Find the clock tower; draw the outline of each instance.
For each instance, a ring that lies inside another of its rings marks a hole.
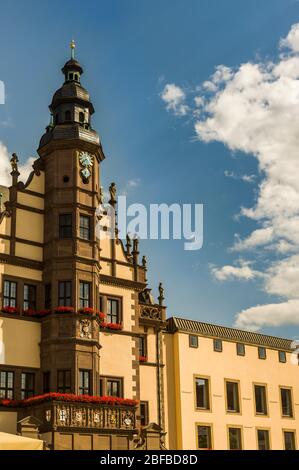
[[[93,130],[91,120],[94,109],[87,91],[81,84],[83,69],[74,56],[74,42],[71,46],[72,54],[62,69],[64,80],[63,86],[55,92],[49,107],[51,114],[50,123],[40,141],[38,151],[40,158],[39,162],[45,173],[44,257],[43,285],[45,307],[57,313],[44,319],[42,325],[41,363],[44,374],[51,370],[49,391],[59,391],[60,381],[64,382],[64,390],[78,394],[83,386],[89,394],[97,394],[99,385],[99,326],[96,314],[77,315],[73,313],[87,308],[95,310],[99,309],[100,250],[95,228],[97,221],[96,210],[100,202],[100,162],[105,158],[98,134]],[[71,371],[69,378],[59,375],[62,370]],[[92,371],[89,377],[83,375],[78,371]],[[69,311],[68,315],[59,313],[63,309]]]

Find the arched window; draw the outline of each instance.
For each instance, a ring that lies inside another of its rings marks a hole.
[[[69,80],[72,81],[73,79],[73,73],[69,73]]]
[[[71,121],[71,114],[70,110],[67,110],[65,113],[65,121]]]
[[[81,112],[79,114],[79,121],[80,123],[84,123],[85,118],[84,120],[84,114],[85,113]]]
[[[79,75],[78,74],[74,74],[74,79],[77,81],[79,81]]]
[[[59,124],[59,116],[58,112],[55,116],[54,123],[55,125]]]

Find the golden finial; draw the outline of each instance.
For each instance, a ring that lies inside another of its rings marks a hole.
[[[73,60],[75,55],[75,51],[76,45],[74,39],[73,38],[70,44],[71,52],[71,57]]]

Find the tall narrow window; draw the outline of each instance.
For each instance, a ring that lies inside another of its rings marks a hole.
[[[293,417],[293,413],[292,398],[291,389],[287,388],[281,388],[281,400],[282,416],[285,417]]]
[[[79,115],[79,121],[80,123],[84,123],[85,119],[84,117],[84,113],[82,112],[80,112]]]
[[[267,415],[267,404],[266,387],[262,385],[254,385],[255,397],[255,402],[256,414]]]
[[[148,401],[141,401],[140,404],[140,422],[141,426],[147,426],[149,423],[149,405]]]
[[[52,305],[51,296],[52,298],[52,288],[51,283],[49,283],[45,285],[45,309],[51,309]]]
[[[245,356],[245,345],[242,343],[236,343],[236,345],[237,355],[241,356]]]
[[[263,347],[258,347],[258,355],[259,359],[261,359],[265,360],[266,358],[266,349]]]
[[[70,393],[71,391],[71,371],[69,370],[58,370],[57,373],[57,389],[58,393]]]
[[[108,377],[107,382],[107,395],[113,397],[121,397],[122,395],[122,384],[121,379],[109,379]]]
[[[14,373],[10,371],[0,371],[0,398],[11,399],[13,399],[14,391]]]
[[[24,294],[23,309],[25,310],[29,309],[31,310],[35,310],[36,308],[36,286],[27,284],[24,284]]]
[[[43,393],[49,393],[50,391],[50,371],[46,371],[48,372],[43,372]]]
[[[8,306],[12,307],[16,307],[17,305],[17,283],[13,281],[4,280],[4,286],[3,305],[4,307]]]
[[[241,428],[235,428],[231,427],[228,429],[229,437],[229,446],[230,450],[242,450],[242,433]]]
[[[59,306],[71,306],[71,281],[59,281],[59,287],[58,285],[59,293],[58,302]]]
[[[204,449],[209,450],[207,449],[212,449],[211,428],[211,426],[203,425],[199,425],[198,424],[197,429],[198,449]]]
[[[227,410],[228,412],[232,412],[239,413],[240,411],[239,389],[239,386],[238,382],[234,382],[228,381],[226,383],[226,390]]]
[[[198,336],[196,335],[189,335],[189,347],[194,348],[198,348]]]
[[[107,301],[107,315],[106,315],[108,324],[109,323],[120,323],[119,306],[119,299],[114,299],[108,298]]]
[[[197,377],[195,379],[196,407],[196,408],[208,410],[210,409],[209,384],[209,379],[205,378]]]
[[[213,341],[214,351],[218,352],[222,352],[222,340],[220,339],[214,339]]]
[[[286,363],[286,352],[284,351],[278,351],[279,361],[279,362],[284,363]]]
[[[285,431],[283,432],[284,436],[284,442],[285,450],[296,450],[295,435],[295,431]]]
[[[25,372],[21,374],[21,399],[26,399],[31,397],[34,396],[34,391],[35,383],[34,385],[35,380],[35,376],[34,373],[29,373]]]
[[[81,308],[90,307],[90,283],[81,281],[79,287],[79,307]]]
[[[80,215],[80,238],[81,238],[85,240],[90,240],[91,238],[91,217],[89,216],[84,215]]]
[[[147,355],[146,341],[146,337],[144,336],[140,336],[139,339],[139,356],[142,357],[146,357]]]
[[[79,394],[82,395],[90,395],[91,387],[90,379],[91,377],[91,371],[89,370],[79,370]]]
[[[71,114],[70,110],[67,110],[65,113],[65,121],[71,121]]]
[[[60,214],[59,217],[59,238],[62,239],[67,239],[72,238],[72,214]]]
[[[258,450],[270,450],[270,443],[269,432],[268,430],[264,430],[258,429],[257,432],[258,446]]]

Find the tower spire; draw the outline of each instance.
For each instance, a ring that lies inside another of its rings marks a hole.
[[[70,44],[71,54],[71,59],[73,59],[74,61],[75,57],[75,51],[76,45],[74,39],[72,39]]]

